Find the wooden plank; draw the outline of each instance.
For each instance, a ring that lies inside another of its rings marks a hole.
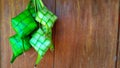
[[[1,23],[0,23],[0,51],[1,51]],[[1,68],[1,52],[0,52],[0,68]],[[0,19],[1,19],[1,15],[2,13],[1,13],[1,9],[0,9]],[[0,0],[0,4],[1,4],[1,0]],[[1,20],[0,21],[1,22]],[[1,6],[1,5],[0,6]]]
[[[2,12],[1,10],[2,15],[0,15],[1,17],[1,32],[0,30],[2,37],[1,35],[1,39],[0,37],[1,41],[0,44],[2,45],[1,48],[1,54],[0,59],[1,57],[0,65],[1,63],[1,68],[33,68],[34,66],[35,61],[37,56],[37,53],[33,50],[35,49],[32,49],[29,51],[24,54],[26,55],[22,55],[17,59],[16,60],[13,64],[10,64],[10,59],[12,55],[11,49],[9,44],[8,39],[9,37],[15,34],[15,33],[11,27],[10,22],[11,18],[15,16],[25,9],[26,6],[29,0],[1,0],[1,8]],[[50,67],[48,68],[53,68],[53,54],[49,52],[47,52],[47,53],[41,62],[38,66],[38,68],[40,67],[41,68],[45,68]],[[55,0],[44,0],[45,4],[49,7],[48,8],[54,12],[55,12]]]
[[[118,39],[118,52],[117,52],[117,68],[120,68],[120,30],[119,30],[119,39]],[[120,26],[119,26],[120,27]],[[120,29],[120,28],[119,28]]]
[[[118,33],[118,41],[117,42],[118,42],[118,50],[117,50],[117,66],[115,67],[120,68],[120,11],[119,11],[119,25],[118,25],[118,31],[119,33]],[[120,10],[120,9],[119,9]]]
[[[115,63],[117,44],[116,39],[117,41],[118,19],[118,14],[119,0],[56,0],[56,14],[57,14],[59,19],[55,26],[56,26],[55,31],[55,57],[54,68],[115,68]]]
[[[11,6],[10,8],[10,2],[7,1],[9,0],[3,0],[5,1],[1,0],[1,7],[2,5],[1,10],[2,10],[1,14],[2,12],[1,19],[1,23],[2,21],[1,26],[1,33],[2,31],[1,36],[2,34],[1,39],[2,39],[1,42],[1,46],[2,44],[1,49],[1,68],[7,68],[7,67],[11,68],[13,66],[10,64],[10,60],[11,54],[10,47],[8,41],[8,37],[9,37],[11,32],[10,27],[10,19],[12,11],[9,11],[11,7],[12,10]],[[12,3],[11,2],[11,4],[12,4]]]

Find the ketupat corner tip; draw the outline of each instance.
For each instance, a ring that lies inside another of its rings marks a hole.
[[[11,60],[10,61],[11,65],[15,60],[17,58],[13,55]]]

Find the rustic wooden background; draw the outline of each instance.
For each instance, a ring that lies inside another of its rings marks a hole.
[[[119,9],[119,0],[43,0],[46,6],[58,16],[58,19],[53,29],[53,38],[55,45],[55,50],[52,54],[49,50],[41,62],[38,66],[38,68],[120,68],[120,36]],[[12,55],[11,49],[8,41],[8,37],[12,36],[15,33],[11,27],[10,21],[12,17],[16,16],[18,14],[25,9],[26,6],[29,0],[0,0],[0,68],[33,68],[37,53],[32,49],[24,54],[26,55],[22,55],[13,63],[15,64],[10,64],[9,62]]]

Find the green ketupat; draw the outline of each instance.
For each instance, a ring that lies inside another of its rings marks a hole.
[[[11,61],[11,63],[13,63],[15,59],[26,51],[28,51],[31,47],[30,43],[29,45],[29,39],[31,38],[27,38],[23,39],[19,38],[17,34],[13,36],[12,35],[9,39],[9,43],[10,42],[13,54]]]
[[[23,38],[27,36],[33,31],[35,30],[36,27],[37,29],[37,25],[32,16],[28,9],[25,10],[18,15],[16,17],[12,18],[11,23],[12,21],[12,26],[15,31],[18,35],[19,37]]]

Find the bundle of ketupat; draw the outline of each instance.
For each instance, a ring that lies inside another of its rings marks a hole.
[[[13,53],[13,56],[11,60],[11,63],[13,63],[15,59],[26,51],[28,51],[31,47],[31,46],[37,51],[38,55],[35,65],[37,65],[41,60],[47,51],[48,49],[53,50],[54,50],[54,46],[52,40],[52,27],[53,27],[56,20],[57,20],[57,16],[53,14],[50,10],[47,9],[47,7],[45,7],[42,1],[43,0],[30,0],[29,4],[28,5],[27,9],[26,9],[21,13],[15,17],[13,18],[12,19],[12,26],[16,33],[17,34],[13,36],[9,38],[9,39]]]
[[[36,0],[36,5],[37,3],[36,7],[37,5],[36,9],[39,11],[36,12],[36,16],[35,19],[41,26],[33,35],[30,41],[30,43],[34,49],[38,52],[38,56],[36,62],[36,66],[42,58],[50,47],[51,50],[55,50],[53,49],[54,47],[52,41],[52,28],[54,24],[57,19],[57,16],[55,15],[49,10],[45,7],[42,1],[43,0]]]

